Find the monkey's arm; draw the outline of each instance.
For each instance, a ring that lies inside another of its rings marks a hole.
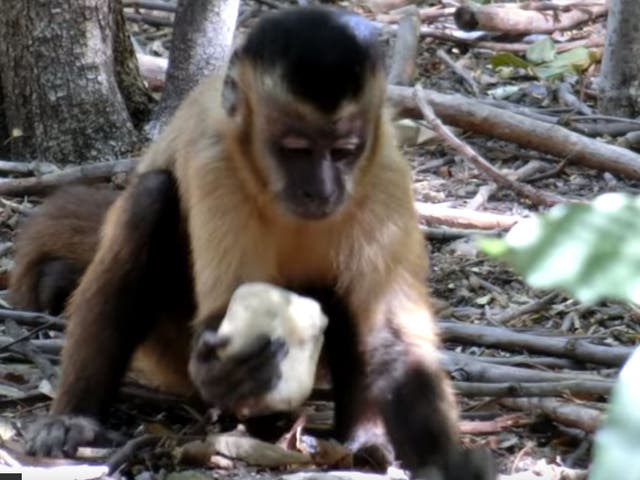
[[[73,295],[68,310],[70,319],[62,359],[62,374],[59,387],[51,411],[52,415],[42,422],[27,442],[29,450],[37,455],[73,455],[78,445],[96,440],[97,430],[95,422],[83,422],[79,417],[98,419],[105,414],[112,401],[136,347],[148,336],[158,319],[158,299],[163,297],[163,289],[169,289],[164,283],[171,281],[170,275],[164,275],[169,265],[180,257],[180,212],[178,195],[173,175],[166,171],[154,171],[142,175],[120,196],[107,215],[98,251]]]
[[[368,373],[372,394],[382,415],[397,457],[405,467],[413,470],[417,468],[440,463],[457,441],[455,401],[439,364],[438,342],[433,315],[426,303],[426,293],[417,282],[408,275],[400,274],[402,278],[395,280],[393,290],[386,293],[374,314],[376,326],[368,337],[365,349],[369,367]]]
[[[457,408],[452,391],[439,362],[440,353],[435,320],[427,300],[428,296],[422,281],[406,271],[397,272],[393,287],[381,296],[381,301],[372,309],[369,321],[370,334],[366,335],[365,354],[368,367],[367,374],[372,396],[381,414],[398,460],[415,475],[446,480],[472,479],[487,480],[496,478],[490,453],[483,450],[464,450],[459,445],[457,421]]]

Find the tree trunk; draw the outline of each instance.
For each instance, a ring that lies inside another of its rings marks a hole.
[[[147,132],[154,138],[188,92],[204,77],[210,73],[224,70],[230,55],[239,6],[239,0],[179,0],[175,21],[165,87],[161,101],[153,115],[154,120],[147,126]]]
[[[114,47],[115,70],[116,80],[125,102],[127,109],[136,128],[140,128],[149,120],[155,100],[146,86],[140,70],[138,60],[126,27],[124,14],[120,0],[115,0],[114,22],[115,26]]]
[[[599,109],[602,113],[632,118],[640,115],[640,30],[637,25],[640,17],[640,0],[610,0],[610,4],[607,25],[607,33],[603,59],[601,68]]]
[[[2,80],[0,75],[0,154],[4,155],[8,153],[9,136],[9,132],[4,111],[4,103],[2,89]]]
[[[129,153],[135,145],[138,137],[115,79],[114,50],[115,14],[120,5],[119,0],[4,0],[0,20],[0,68],[5,104],[5,113],[9,130],[22,132],[22,136],[12,138],[10,143],[12,155],[27,159],[36,159],[64,163],[80,163],[88,160],[109,159]]]

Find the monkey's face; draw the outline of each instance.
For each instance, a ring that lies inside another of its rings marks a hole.
[[[350,195],[353,173],[366,147],[366,135],[363,116],[353,112],[333,120],[311,120],[300,115],[280,116],[279,122],[269,122],[270,115],[266,115],[265,138],[270,165],[268,179],[270,189],[282,208],[295,217],[306,220],[320,220],[328,218],[339,211]]]

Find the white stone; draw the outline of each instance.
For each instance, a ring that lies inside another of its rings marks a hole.
[[[309,396],[314,385],[316,368],[323,342],[327,319],[317,301],[266,283],[247,283],[240,286],[233,294],[225,316],[217,333],[230,337],[230,344],[218,352],[222,358],[241,351],[250,346],[258,335],[267,335],[273,339],[283,337],[288,347],[288,353],[281,363],[282,378],[275,388],[262,397],[244,403],[237,408],[239,414],[246,415],[282,411],[291,411],[300,406]]]

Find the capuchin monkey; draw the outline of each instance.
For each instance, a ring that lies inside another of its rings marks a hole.
[[[456,405],[449,384],[439,366],[438,336],[426,286],[427,262],[424,242],[414,211],[409,166],[397,149],[385,107],[385,79],[383,55],[375,26],[357,15],[329,8],[293,8],[263,16],[235,54],[225,75],[206,78],[185,100],[161,136],[149,147],[126,190],[117,196],[80,187],[61,192],[44,205],[17,237],[16,265],[10,284],[16,306],[58,313],[68,295],[65,312],[69,318],[60,385],[49,416],[40,421],[27,446],[36,455],[73,455],[78,446],[101,438],[101,424],[126,373],[164,391],[186,394],[196,392],[207,404],[230,409],[242,401],[265,394],[277,384],[286,343],[267,337],[243,353],[220,359],[216,351],[224,342],[216,332],[233,291],[244,282],[268,282],[318,299],[329,320],[324,346],[335,402],[335,436],[343,441],[362,437],[369,425],[381,424],[399,463],[414,473],[447,480],[487,478],[458,444]]]

